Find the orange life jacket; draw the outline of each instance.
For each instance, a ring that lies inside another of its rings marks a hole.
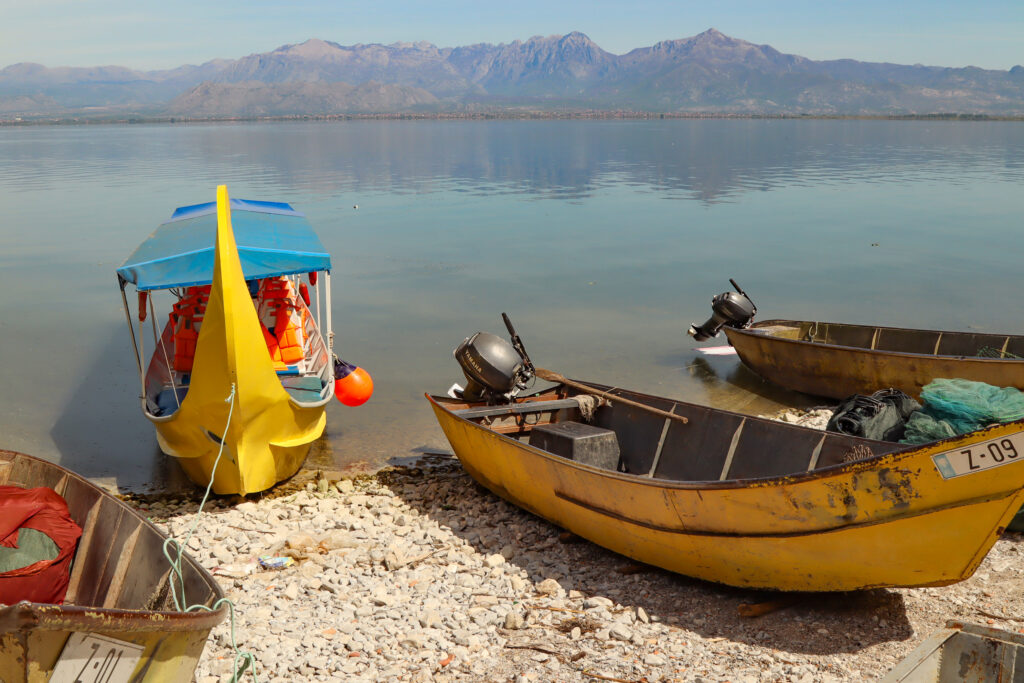
[[[277,338],[269,331],[265,325],[261,322],[261,328],[269,353],[274,364],[275,370],[284,370],[287,366],[282,360],[281,352]]]
[[[181,317],[175,330],[174,337],[174,369],[179,372],[188,372],[192,371],[198,337],[198,332],[195,328],[196,319],[192,317]]]
[[[199,330],[208,301],[211,285],[188,287],[183,297],[173,305],[170,320],[174,327],[174,370],[181,372],[192,372]]]
[[[265,278],[260,284],[259,305],[260,318],[263,325],[268,328],[272,326],[274,330],[273,336],[283,364],[294,364],[305,358],[304,343],[304,318],[298,313],[301,309],[297,303],[295,288],[287,277]],[[268,347],[274,355],[268,339]]]
[[[281,359],[287,364],[294,364],[303,359],[305,355],[302,342],[302,334],[292,316],[294,309],[291,304],[283,304],[278,306],[276,313],[275,333],[278,340],[281,353]]]

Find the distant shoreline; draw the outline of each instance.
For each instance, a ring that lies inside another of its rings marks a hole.
[[[0,126],[92,125],[178,124],[281,122],[384,120],[408,121],[423,120],[443,121],[448,120],[609,120],[722,119],[754,120],[761,119],[784,120],[877,120],[900,121],[1024,121],[1024,115],[1001,115],[957,113],[869,115],[819,114],[693,113],[633,112],[629,111],[513,112],[481,112],[342,114],[210,117],[133,115],[129,116],[53,116],[0,118]]]

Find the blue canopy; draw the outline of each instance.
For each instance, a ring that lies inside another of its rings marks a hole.
[[[285,203],[230,199],[231,222],[245,279],[251,279],[331,269],[330,257],[304,215]],[[140,290],[146,290],[208,284],[212,282],[217,225],[216,202],[180,208],[132,253],[116,272],[123,282],[131,282]]]

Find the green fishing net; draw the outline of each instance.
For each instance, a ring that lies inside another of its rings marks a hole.
[[[1010,359],[1022,359],[1022,357],[1007,351],[993,347],[985,346],[978,350],[976,356],[979,357],[991,358]]]
[[[1024,418],[1024,392],[1010,387],[1001,388],[984,383],[958,379],[936,379],[921,389],[921,399],[924,408],[910,416],[903,439],[899,442],[907,444],[921,444],[970,432],[995,423],[1002,423]]]

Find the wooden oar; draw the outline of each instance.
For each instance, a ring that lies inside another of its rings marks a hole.
[[[535,375],[544,380],[573,387],[587,394],[599,396],[609,400],[629,405],[654,414],[683,423],[688,423],[688,418],[655,408],[651,406],[603,391],[569,379],[558,373],[537,366],[535,370]]]

